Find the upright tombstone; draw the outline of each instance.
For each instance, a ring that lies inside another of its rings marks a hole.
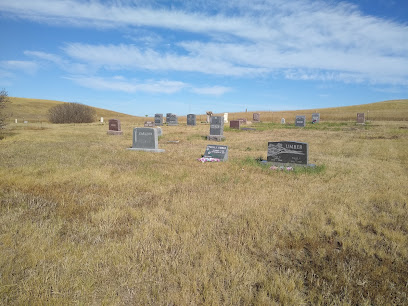
[[[305,127],[306,125],[306,116],[296,116],[295,122],[295,126],[300,127]]]
[[[320,121],[320,113],[312,113],[312,123],[319,123]]]
[[[104,122],[104,118],[102,117],[101,116],[100,122],[103,123]]]
[[[142,127],[143,128],[138,127],[133,129],[133,141],[132,148],[127,148],[130,150],[142,151],[153,152],[163,152],[166,150],[162,149],[158,149],[158,129],[154,128]]]
[[[269,162],[273,162],[287,164],[301,164],[308,165],[308,144],[300,142],[280,141],[282,142],[268,142],[267,161]]]
[[[155,126],[162,126],[163,124],[163,114],[155,114],[155,120],[154,118]]]
[[[253,121],[256,122],[260,122],[260,113],[253,113]]]
[[[151,121],[145,121],[144,123],[144,127],[155,127],[155,122]]]
[[[169,114],[171,115],[168,118],[167,125],[172,126],[177,126],[178,124],[178,120],[177,115],[173,114]]]
[[[15,119],[15,123],[18,123],[18,119]]]
[[[203,157],[206,158],[216,158],[221,160],[219,161],[226,161],[228,158],[228,146],[216,145],[207,145],[206,150]]]
[[[241,121],[239,120],[231,120],[230,123],[230,128],[233,129],[238,129],[238,130],[240,129],[240,125]]]
[[[124,133],[121,130],[121,125],[120,120],[116,119],[110,119],[109,122],[109,129],[107,133],[107,134],[112,135],[121,135]]]
[[[207,136],[207,140],[212,140],[221,141],[226,138],[223,135],[224,122],[223,117],[219,116],[213,116],[211,117],[210,126],[210,134],[211,135]]]
[[[282,118],[281,120],[281,124],[285,124],[286,123],[285,118]]]
[[[196,124],[196,115],[194,114],[188,114],[187,117],[187,125],[195,126]]]
[[[206,112],[207,118],[207,123],[210,123],[211,121],[211,117],[213,114],[213,112],[212,111],[208,111]]]
[[[245,118],[241,118],[237,119],[237,120],[241,121],[241,124],[247,124],[247,119]]]
[[[173,113],[166,113],[166,123],[168,124],[169,123],[169,119],[172,114]]]
[[[228,113],[224,113],[224,123],[228,123]]]
[[[363,113],[357,113],[357,123],[362,124],[366,123],[365,122],[365,114]]]

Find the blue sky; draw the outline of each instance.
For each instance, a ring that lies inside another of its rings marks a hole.
[[[6,89],[10,96],[78,102],[89,105],[140,116],[171,112],[180,115],[190,113],[247,111],[309,109],[370,103],[384,100],[408,98],[408,1],[376,0],[347,1],[291,0],[194,0],[172,1],[136,0],[89,1],[69,0],[0,0],[0,88]]]

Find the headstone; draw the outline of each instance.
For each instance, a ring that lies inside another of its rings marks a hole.
[[[216,158],[221,160],[222,161],[226,161],[228,158],[228,146],[216,145],[207,145],[206,150],[203,157],[208,158]]]
[[[308,165],[308,143],[283,141],[280,142],[268,142],[268,146],[267,159],[268,162],[287,163],[299,164],[303,164]]]
[[[123,132],[121,130],[121,125],[120,120],[116,119],[110,119],[109,122],[109,129],[107,133],[107,134],[112,135],[123,135]]]
[[[209,123],[210,123],[210,120],[211,116],[209,115],[207,115],[206,122]]]
[[[155,114],[155,120],[154,118],[155,126],[162,126],[163,124],[163,114]]]
[[[312,123],[319,123],[320,121],[320,113],[312,113]]]
[[[213,140],[220,141],[226,138],[223,136],[224,132],[224,117],[218,116],[213,116],[211,117],[210,128],[210,134],[211,135],[207,136],[207,140]]]
[[[177,115],[173,114],[170,114],[170,115],[167,121],[167,125],[172,126],[177,126],[178,124],[178,120]]]
[[[24,121],[24,124],[28,124],[28,121]]]
[[[253,113],[253,121],[256,122],[260,122],[260,113]]]
[[[228,113],[224,113],[224,123],[228,123]]]
[[[306,125],[306,116],[296,116],[295,122],[295,126],[300,127],[305,127]]]
[[[143,128],[139,127],[133,129],[133,141],[132,148],[127,148],[130,150],[144,151],[153,152],[162,152],[166,151],[158,148],[158,129],[154,128],[142,127]]]
[[[103,123],[104,122],[104,118],[102,117],[101,116],[100,122]]]
[[[240,129],[240,125],[241,121],[239,120],[231,120],[230,123],[230,128],[233,129]]]
[[[245,118],[241,118],[237,119],[237,120],[241,121],[241,124],[247,124],[247,119]]]
[[[169,123],[169,119],[172,114],[173,113],[166,113],[166,123]]]
[[[156,127],[156,129],[158,132],[158,136],[162,136],[162,129],[160,127]]]
[[[18,119],[15,119],[15,123],[18,123]]]
[[[187,117],[187,125],[195,126],[196,124],[196,115],[194,114],[188,114]]]
[[[365,114],[363,113],[357,113],[357,123],[362,124],[366,123],[365,122]]]
[[[282,118],[281,120],[281,124],[285,124],[285,118]]]
[[[144,123],[144,127],[154,127],[155,126],[155,122],[151,121],[145,121]]]

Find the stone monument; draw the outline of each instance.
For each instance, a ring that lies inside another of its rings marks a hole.
[[[211,135],[207,136],[207,140],[212,140],[221,141],[226,138],[223,136],[224,120],[223,121],[224,118],[220,116],[213,116],[211,117],[210,126],[210,134]]]
[[[285,164],[297,164],[308,165],[308,144],[300,142],[280,141],[282,142],[268,142],[267,161],[269,162],[273,162]]]
[[[230,123],[230,128],[233,129],[240,129],[240,125],[241,121],[239,120],[231,120]]]
[[[285,123],[285,118],[282,118],[281,120],[281,124],[285,124],[286,122]]]
[[[226,161],[228,158],[228,146],[216,145],[207,145],[206,150],[203,157],[208,158],[216,158],[221,160],[219,161]]]
[[[187,117],[187,125],[195,126],[196,124],[196,115],[194,114],[188,114]]]
[[[300,127],[305,127],[306,125],[306,116],[296,116],[295,122],[295,126]]]
[[[107,134],[112,135],[123,135],[123,133],[121,129],[121,125],[120,120],[116,119],[110,119],[109,122],[109,129],[107,133]]]
[[[155,126],[162,126],[163,124],[163,114],[155,114],[155,120],[154,118]]]
[[[173,114],[170,114],[170,115],[166,121],[167,121],[167,125],[170,126],[177,126],[178,124],[178,120],[177,115]]]
[[[228,113],[224,113],[224,123],[228,123]]]
[[[133,129],[133,141],[132,148],[127,148],[130,150],[142,151],[153,152],[163,152],[166,150],[162,149],[158,149],[158,129],[154,128],[143,127],[143,128],[138,127]]]
[[[320,121],[320,113],[312,113],[312,123],[319,123]]]
[[[357,113],[357,123],[361,124],[365,124],[365,113]]]
[[[260,122],[260,113],[253,113],[253,121],[256,122]]]

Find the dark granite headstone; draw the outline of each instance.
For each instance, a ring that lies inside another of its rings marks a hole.
[[[129,148],[129,150],[137,150],[153,152],[164,152],[164,150],[162,149],[158,149],[158,129],[154,128],[142,127],[144,128],[134,128],[133,131],[133,143],[132,148]]]
[[[320,121],[320,113],[312,113],[312,123],[319,123]]]
[[[196,115],[194,114],[188,114],[187,117],[187,125],[195,126],[196,124]]]
[[[230,128],[233,129],[240,129],[240,125],[241,121],[239,120],[231,120],[230,123]]]
[[[212,158],[216,158],[221,160],[222,161],[226,161],[228,158],[228,146],[216,145],[207,145],[206,150],[203,157]]]
[[[112,135],[121,135],[124,133],[121,130],[121,125],[120,120],[116,119],[110,119],[109,122],[109,129],[107,133],[107,134]]]
[[[166,113],[166,123],[169,123],[169,119],[172,114],[173,113]]]
[[[223,136],[224,122],[224,117],[222,116],[211,116],[210,121],[210,134],[211,135],[207,136],[207,140],[213,140],[220,141],[224,139],[225,137]]]
[[[364,124],[365,122],[365,113],[357,113],[357,123]]]
[[[268,142],[268,146],[267,159],[268,162],[287,163],[299,164],[303,164],[308,165],[308,143],[296,142],[283,141],[281,142]]]
[[[306,116],[296,116],[295,122],[295,126],[300,127],[305,127],[306,125]]]
[[[155,120],[154,118],[155,126],[162,126],[163,124],[163,114],[155,114]]]
[[[145,121],[144,123],[144,127],[154,127],[155,125],[156,124],[152,121]]]
[[[178,120],[177,115],[173,114],[170,114],[170,115],[167,120],[167,124],[170,126],[177,126],[178,124]]]
[[[253,113],[253,121],[256,122],[260,122],[260,113]]]

